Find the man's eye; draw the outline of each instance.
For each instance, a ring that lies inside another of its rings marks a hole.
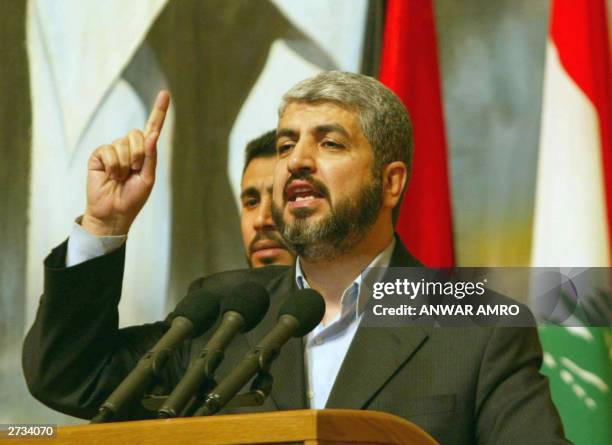
[[[329,140],[326,140],[322,141],[322,146],[326,148],[337,149],[339,149],[343,147],[342,145],[336,142]]]
[[[259,200],[255,198],[253,198],[249,199],[243,200],[243,207],[247,209],[251,209],[255,208],[259,204]]]
[[[291,149],[293,145],[293,144],[286,143],[279,146],[277,149],[278,154],[282,156],[284,154],[288,153]]]

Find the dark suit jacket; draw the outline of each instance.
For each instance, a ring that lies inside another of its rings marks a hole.
[[[486,328],[452,328],[406,327],[402,328],[364,327],[362,320],[335,381],[326,407],[377,410],[397,415],[422,427],[442,444],[566,444],[558,414],[550,398],[548,382],[538,371],[543,357],[535,328],[490,327]],[[36,319],[24,342],[23,365],[28,386],[35,397],[52,408],[78,417],[89,418],[145,352],[155,344],[168,326],[162,322],[118,330],[118,306],[123,270],[124,248],[70,268],[64,268],[66,242],[53,251],[45,261],[45,287]],[[268,267],[263,269],[226,272],[192,282],[191,289],[208,286],[223,288],[243,281],[257,281],[270,291],[271,307],[263,322],[252,331],[234,339],[217,373],[219,379],[228,373],[251,347],[270,330],[285,296],[295,289],[294,268]],[[231,411],[264,411],[307,408],[302,339],[291,339],[271,368],[274,384],[271,394],[262,407]],[[204,345],[214,328],[209,333],[184,344],[166,366],[161,384],[167,392],[176,385],[192,358]],[[399,241],[391,259],[391,266],[419,266]],[[128,417],[136,418],[148,416],[141,408],[135,406]]]

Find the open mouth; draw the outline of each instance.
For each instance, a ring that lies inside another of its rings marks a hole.
[[[301,203],[318,199],[325,198],[325,194],[318,188],[308,181],[300,180],[293,180],[286,189],[285,194],[285,201],[292,203]]]

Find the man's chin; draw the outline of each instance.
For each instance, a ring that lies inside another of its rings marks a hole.
[[[302,221],[310,218],[313,222],[317,219],[317,214],[320,213],[319,209],[307,207],[301,207],[299,208],[288,208],[285,212],[284,219],[286,223],[290,223],[294,221]]]
[[[300,208],[292,211],[292,214],[294,218],[299,219],[304,219],[312,217],[315,213],[315,209],[304,208]]]

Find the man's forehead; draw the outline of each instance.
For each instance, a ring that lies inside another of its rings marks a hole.
[[[359,115],[356,110],[344,106],[332,101],[318,101],[316,102],[293,102],[289,103],[280,117],[277,132],[277,137],[281,136],[288,130],[299,130],[299,127],[306,126],[314,129],[325,126],[330,127],[336,126],[337,127],[348,128],[355,127],[360,130]]]
[[[243,190],[250,187],[254,187],[258,189],[272,187],[274,172],[277,160],[276,156],[267,156],[265,157],[257,157],[251,160],[248,165],[243,174],[241,187]]]

